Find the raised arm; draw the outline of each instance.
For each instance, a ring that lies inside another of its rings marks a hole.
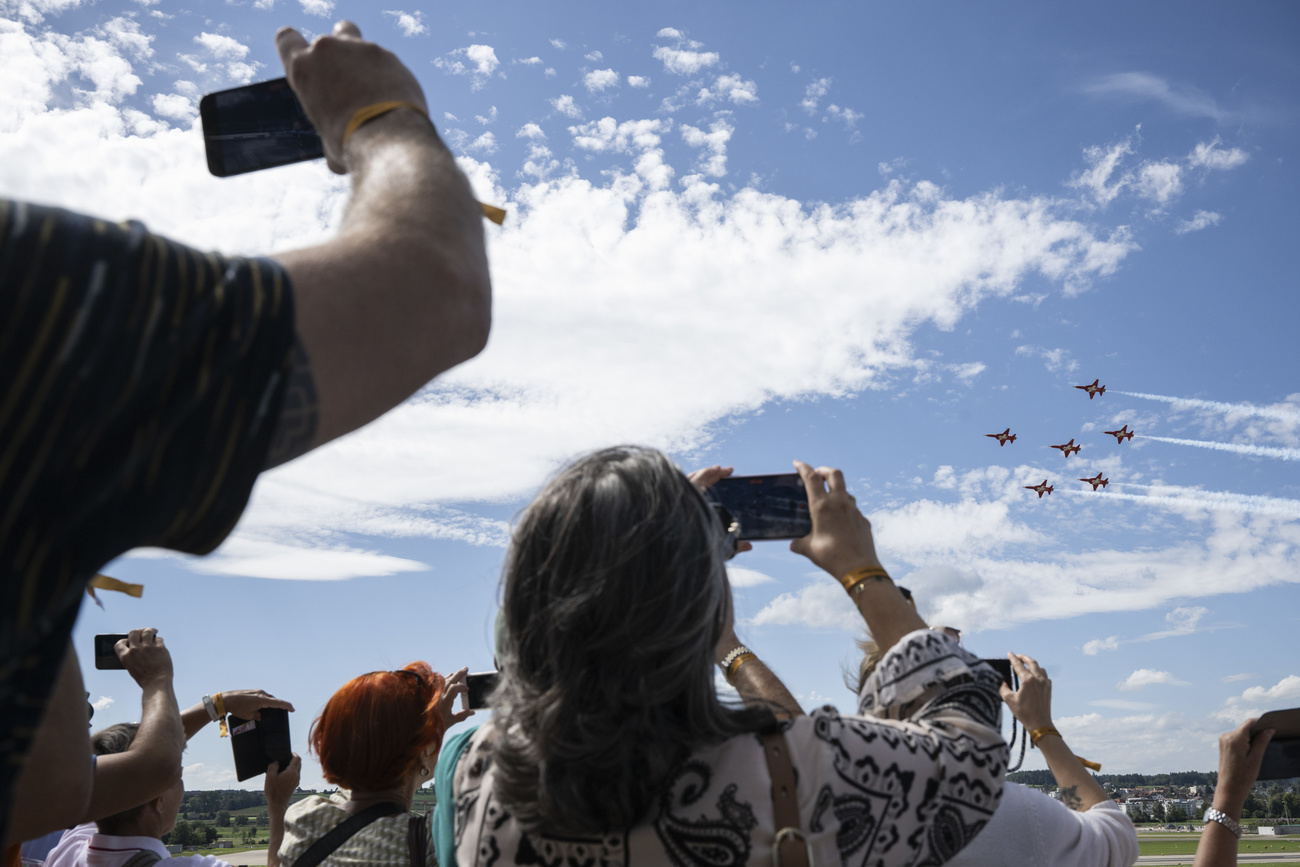
[[[142,712],[139,730],[130,747],[124,752],[101,756],[96,764],[90,804],[81,822],[95,821],[140,805],[163,793],[181,777],[185,735],[173,688],[173,669],[170,655],[162,638],[152,628],[132,631],[115,648],[126,669],[142,689]]]
[[[291,702],[276,698],[263,690],[232,690],[220,692],[223,710],[242,719],[260,719],[260,710],[264,708],[276,708],[294,712]],[[184,734],[187,741],[205,726],[213,720],[205,703],[201,701],[182,712],[181,717],[184,729]]]
[[[269,829],[267,863],[268,867],[280,867],[279,849],[283,841],[285,826],[285,814],[300,781],[301,760],[298,754],[292,753],[292,759],[286,768],[280,769],[276,761],[269,765],[265,776],[264,791],[268,806]]]
[[[268,465],[281,462],[357,428],[399,404],[436,375],[476,355],[485,346],[490,325],[491,294],[480,209],[461,170],[427,118],[407,108],[390,111],[364,124],[343,144],[344,130],[357,110],[383,102],[400,101],[426,108],[424,95],[413,74],[390,52],[362,39],[354,24],[343,22],[309,45],[296,30],[281,28],[275,40],[289,80],[322,138],[329,167],[353,175],[352,196],[337,237],[323,245],[276,255],[293,283],[297,315],[298,352]]]
[[[1257,778],[1265,749],[1275,733],[1272,729],[1261,732],[1252,739],[1251,730],[1256,720],[1251,718],[1234,731],[1221,735],[1219,743],[1220,751],[1219,771],[1212,807],[1217,813],[1214,819],[1207,810],[1205,825],[1194,859],[1194,867],[1229,867],[1236,864],[1240,827],[1232,829],[1240,820],[1245,801]]]
[[[784,684],[758,656],[751,651],[751,655],[738,655],[733,659],[728,680],[747,704],[760,704],[772,708],[781,716],[802,716],[805,712]],[[745,647],[732,629],[727,629],[717,646],[716,661],[720,666],[739,648]]]

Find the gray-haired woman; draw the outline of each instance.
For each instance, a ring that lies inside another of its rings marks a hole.
[[[939,864],[964,845],[992,815],[1001,794],[1008,750],[1000,737],[999,677],[946,636],[928,630],[880,568],[870,530],[838,471],[796,463],[808,493],[814,531],[791,545],[844,584],[877,640],[890,649],[859,697],[875,716],[842,716],[829,707],[805,717],[777,679],[735,638],[726,572],[727,538],[700,490],[659,452],[622,446],[597,452],[563,470],[527,508],[515,533],[504,576],[502,679],[492,698],[494,718],[477,732],[456,768],[456,861],[460,867],[520,864],[610,866],[660,864],[682,867],[768,867],[778,827],[762,734],[782,731],[794,769],[797,817],[782,824],[802,831],[814,864]],[[746,706],[729,707],[716,696],[713,663],[723,661]],[[717,467],[696,477],[704,485],[729,472]]]

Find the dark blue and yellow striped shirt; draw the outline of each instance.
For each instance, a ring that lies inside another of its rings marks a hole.
[[[276,262],[201,253],[151,234],[139,223],[115,224],[57,209],[0,199],[0,838],[12,803],[12,789],[59,667],[87,580],[109,560],[137,546],[158,546],[201,555],[213,549],[235,526],[261,469],[280,408],[293,347],[294,313],[288,277]]]

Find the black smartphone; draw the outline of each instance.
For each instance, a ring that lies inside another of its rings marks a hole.
[[[126,668],[116,653],[115,646],[118,641],[129,638],[127,634],[111,633],[113,634],[98,634],[94,636],[94,646],[95,668],[102,670],[123,670]]]
[[[489,708],[488,698],[497,685],[499,678],[499,671],[488,671],[490,672],[470,673],[467,677],[468,692],[467,699],[468,707],[472,710],[485,710]]]
[[[324,157],[321,139],[285,77],[205,95],[199,103],[209,170],[214,176],[225,177]]]
[[[1276,780],[1300,777],[1300,707],[1287,710],[1270,711],[1261,716],[1252,728],[1252,736],[1261,730],[1274,729],[1276,734],[1265,749],[1257,780]]]
[[[1012,668],[1010,660],[1005,658],[995,658],[993,659],[984,659],[980,661],[987,663],[997,671],[1003,681],[1009,689],[1014,689],[1015,687],[1012,681]]]
[[[724,523],[733,526],[738,540],[792,539],[804,536],[811,532],[812,526],[806,491],[801,477],[796,473],[765,475],[737,476],[721,479],[708,489],[707,494],[727,514],[719,514]]]
[[[285,769],[292,759],[288,711],[280,708],[263,708],[258,712],[260,719],[250,721],[230,714],[227,718],[235,764],[237,780],[242,781],[264,773],[271,762],[277,762],[280,770]]]

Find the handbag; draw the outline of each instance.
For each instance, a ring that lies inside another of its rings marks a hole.
[[[765,758],[771,780],[774,815],[776,831],[773,842],[773,867],[812,867],[813,861],[811,843],[802,828],[798,807],[796,777],[787,741],[783,731],[778,730],[762,736]]]

